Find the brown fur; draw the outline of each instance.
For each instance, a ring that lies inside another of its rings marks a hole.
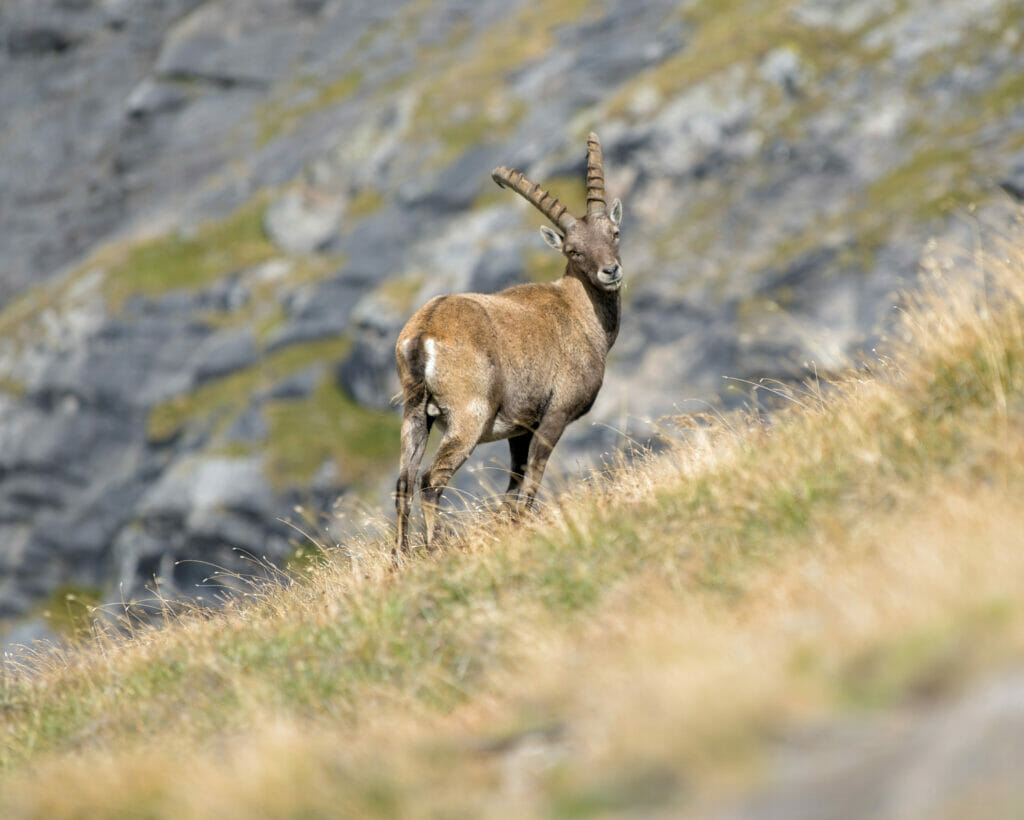
[[[617,336],[620,318],[621,265],[618,252],[618,222],[622,209],[617,200],[610,215],[598,208],[580,220],[563,222],[564,239],[549,229],[544,237],[567,257],[566,273],[555,283],[517,285],[496,294],[456,294],[436,297],[414,314],[400,334],[396,346],[396,361],[404,399],[401,466],[396,491],[398,526],[396,549],[408,550],[408,526],[414,480],[434,423],[445,431],[433,464],[424,471],[421,487],[428,546],[436,536],[438,503],[446,484],[480,441],[510,440],[511,466],[506,500],[515,509],[522,491],[527,509],[533,505],[548,457],[567,425],[590,409],[602,384],[607,354]]]

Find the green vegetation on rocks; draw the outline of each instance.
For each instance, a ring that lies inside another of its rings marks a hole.
[[[326,374],[309,398],[272,400],[265,403],[264,413],[269,425],[268,475],[274,484],[281,488],[307,486],[324,462],[333,462],[336,469],[336,480],[346,486],[365,489],[386,470],[390,470],[399,433],[399,420],[394,413],[369,410],[357,404],[339,389],[332,374]]]
[[[306,486],[326,460],[335,462],[338,482],[365,488],[390,463],[398,433],[398,420],[394,413],[369,410],[356,404],[337,387],[332,371],[326,373],[308,398],[266,399],[261,406],[268,425],[266,456],[268,477],[279,490]],[[258,364],[201,385],[195,391],[177,396],[154,407],[148,418],[148,435],[153,442],[166,441],[188,428],[205,431],[216,443],[261,392],[270,390],[276,383],[304,369],[322,364],[328,371],[347,351],[351,343],[344,337],[334,339],[294,345],[264,356]],[[245,445],[213,444],[222,452],[246,451]]]
[[[556,6],[531,0],[522,7],[510,21],[503,21],[477,36],[469,49],[456,47],[464,30],[457,28],[452,35],[454,47],[439,50],[436,55],[424,55],[428,62],[432,58],[440,61],[442,68],[435,70],[429,82],[422,84],[413,126],[417,133],[429,133],[440,139],[441,151],[435,160],[438,165],[447,164],[471,147],[503,137],[515,126],[526,110],[526,102],[505,91],[505,80],[511,71],[544,54],[553,44],[552,35],[559,25],[578,21],[590,11],[590,0],[569,0]]]
[[[257,112],[256,120],[260,128],[258,139],[259,144],[266,144],[295,129],[306,117],[344,101],[360,90],[364,80],[362,71],[351,71],[322,84],[309,77],[300,78],[285,91],[278,92],[273,100],[267,103]]]
[[[258,391],[268,389],[281,380],[301,369],[322,362],[327,363],[340,358],[348,348],[349,342],[344,337],[294,345],[264,356],[258,364],[201,385],[193,392],[180,395],[154,407],[149,416],[148,431],[151,441],[164,441],[173,436],[186,425],[193,425],[219,433],[242,412]]]
[[[262,219],[265,204],[262,198],[256,198],[224,220],[202,224],[196,229],[194,236],[169,236],[108,248],[96,263],[107,267],[103,290],[110,304],[115,310],[132,296],[155,296],[170,290],[199,288],[226,274],[267,260],[275,256],[276,250],[263,232]]]

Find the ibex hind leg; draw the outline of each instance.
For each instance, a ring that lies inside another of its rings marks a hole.
[[[484,420],[473,419],[458,426],[450,426],[440,444],[433,463],[424,473],[422,480],[421,501],[423,509],[426,533],[426,541],[428,548],[435,545],[438,532],[440,499],[452,476],[468,458],[483,432]]]
[[[401,462],[395,497],[397,516],[397,536],[393,557],[397,557],[398,551],[407,552],[409,548],[409,520],[411,512],[415,479],[428,441],[432,418],[426,414],[426,398],[414,405],[406,404],[401,431],[402,448]]]

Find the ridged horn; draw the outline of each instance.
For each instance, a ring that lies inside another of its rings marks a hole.
[[[587,214],[604,213],[606,209],[602,151],[598,137],[595,132],[590,132],[587,141]]]
[[[556,198],[536,184],[527,179],[521,172],[501,166],[492,171],[492,179],[501,187],[511,189],[525,198],[564,232],[568,231],[576,221],[575,217]]]

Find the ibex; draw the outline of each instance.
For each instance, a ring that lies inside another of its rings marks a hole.
[[[491,175],[498,186],[510,188],[536,206],[558,229],[540,227],[545,242],[568,258],[564,274],[557,282],[516,285],[493,295],[470,293],[436,296],[413,315],[401,332],[396,343],[396,361],[404,402],[401,463],[396,489],[397,527],[396,551],[408,551],[412,488],[433,424],[445,431],[432,465],[423,473],[421,495],[428,549],[437,537],[439,499],[451,478],[479,443],[508,439],[511,453],[510,478],[505,498],[513,510],[532,509],[549,455],[568,424],[589,411],[602,384],[607,355],[619,332],[623,275],[619,254],[619,227],[623,207],[618,199],[606,210],[602,154],[597,135],[591,132],[587,142],[587,214],[578,220],[558,200],[515,170],[499,166]]]

